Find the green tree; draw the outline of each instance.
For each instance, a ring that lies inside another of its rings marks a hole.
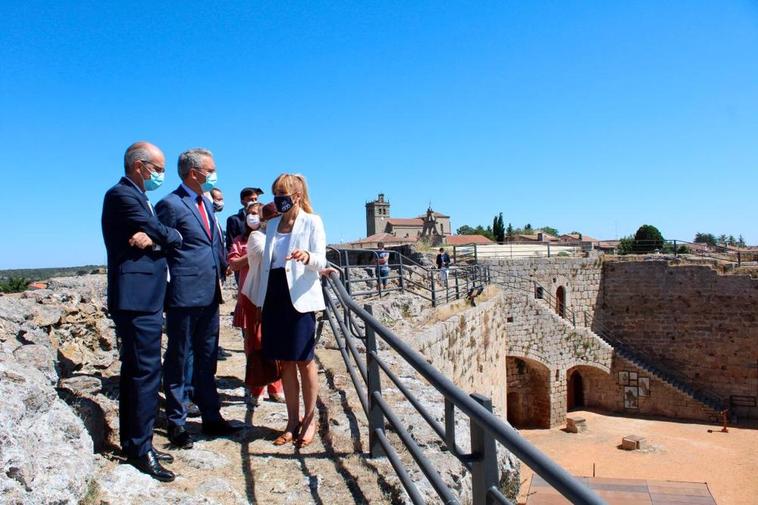
[[[19,292],[25,291],[30,281],[26,277],[12,276],[0,282],[0,291],[8,293]]]
[[[541,228],[542,232],[547,233],[554,236],[559,236],[559,232],[556,228],[548,226],[544,226],[542,227]]]
[[[493,234],[497,242],[505,242],[505,230],[502,212],[497,216],[495,217],[493,227]]]
[[[514,228],[513,227],[510,221],[506,229],[506,234],[508,241],[512,241],[515,234]]]
[[[474,228],[468,225],[462,225],[461,227],[457,228],[456,233],[456,234],[461,235],[471,235],[476,234],[476,232]]]
[[[635,252],[644,254],[647,253],[662,249],[664,240],[662,235],[658,229],[654,226],[645,224],[641,226],[637,231],[634,238],[635,243],[634,246]]]
[[[746,243],[742,235],[740,234],[738,238],[737,245],[737,246],[741,248],[745,248],[746,247]]]
[[[527,223],[524,227],[523,231],[525,235],[526,234],[530,234],[533,233],[533,229],[531,224]]]
[[[695,236],[693,242],[698,243],[704,243],[713,246],[717,245],[717,239],[713,234],[709,233],[702,233],[698,232]]]

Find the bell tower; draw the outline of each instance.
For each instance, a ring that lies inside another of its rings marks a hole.
[[[375,234],[385,232],[386,221],[390,216],[390,202],[385,200],[385,194],[379,193],[377,199],[366,203],[366,216],[367,236],[371,236]]]

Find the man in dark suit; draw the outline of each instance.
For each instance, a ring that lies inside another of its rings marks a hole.
[[[246,228],[246,210],[249,203],[258,201],[258,197],[263,194],[263,190],[259,188],[247,187],[241,190],[240,195],[240,202],[242,207],[237,213],[232,215],[227,218],[226,227],[226,247],[227,253],[231,248],[234,238],[243,233]],[[238,274],[235,272],[235,279],[238,279]]]
[[[156,450],[152,445],[153,428],[157,411],[161,372],[161,342],[164,298],[166,291],[167,269],[166,252],[181,247],[182,237],[178,231],[162,224],[155,215],[144,191],[156,189],[163,182],[165,161],[163,153],[154,145],[144,142],[137,142],[129,147],[124,156],[125,176],[105,194],[102,213],[102,231],[107,252],[108,279],[107,296],[108,308],[120,340],[121,367],[119,405],[121,447],[128,461],[142,471],[161,481],[172,481],[175,475],[161,466],[160,461],[173,462],[171,455]]]
[[[192,149],[180,154],[178,162],[178,171],[183,184],[159,202],[155,209],[162,224],[178,229],[183,238],[182,246],[167,253],[170,276],[166,298],[166,308],[168,343],[164,359],[164,390],[166,397],[166,413],[168,421],[168,437],[173,445],[183,448],[193,447],[192,437],[185,428],[186,416],[185,378],[186,356],[190,345],[193,352],[193,400],[200,410],[202,419],[202,431],[209,435],[228,435],[242,429],[225,421],[220,414],[220,403],[215,381],[219,334],[219,304],[221,300],[220,282],[227,267],[222,237],[216,224],[211,202],[202,195],[214,187],[217,179],[215,163],[211,152],[205,149]]]

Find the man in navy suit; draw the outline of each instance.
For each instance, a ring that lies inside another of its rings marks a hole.
[[[171,455],[156,450],[152,445],[153,428],[157,411],[161,372],[161,342],[164,298],[166,293],[167,265],[165,254],[181,246],[182,238],[177,230],[163,225],[156,216],[144,191],[156,189],[163,182],[165,161],[163,153],[155,146],[146,142],[137,142],[129,147],[124,156],[125,176],[105,194],[102,213],[102,231],[107,252],[108,280],[107,296],[108,308],[120,340],[121,367],[119,405],[121,447],[128,461],[142,471],[161,481],[172,481],[175,475],[161,466],[160,461],[173,462]]]
[[[183,238],[182,246],[167,253],[170,276],[166,299],[166,308],[168,343],[164,359],[164,390],[166,397],[166,413],[168,420],[168,437],[173,445],[182,448],[192,447],[192,437],[185,428],[187,414],[185,388],[186,358],[190,345],[194,354],[193,367],[193,400],[200,410],[202,419],[202,431],[209,435],[228,435],[242,429],[225,421],[220,414],[220,403],[215,381],[219,334],[219,304],[221,300],[220,284],[227,267],[223,238],[215,221],[212,204],[203,194],[214,188],[217,178],[215,163],[211,151],[197,148],[186,151],[179,156],[178,169],[182,184],[157,204],[156,211],[162,224],[179,230]]]

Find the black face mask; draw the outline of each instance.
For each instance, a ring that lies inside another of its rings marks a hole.
[[[223,211],[224,205],[223,201],[219,202],[214,201],[213,204],[213,209],[215,213],[217,213]]]
[[[291,209],[294,205],[292,201],[291,196],[287,195],[283,196],[274,196],[274,202],[277,209],[280,213],[285,213]]]

